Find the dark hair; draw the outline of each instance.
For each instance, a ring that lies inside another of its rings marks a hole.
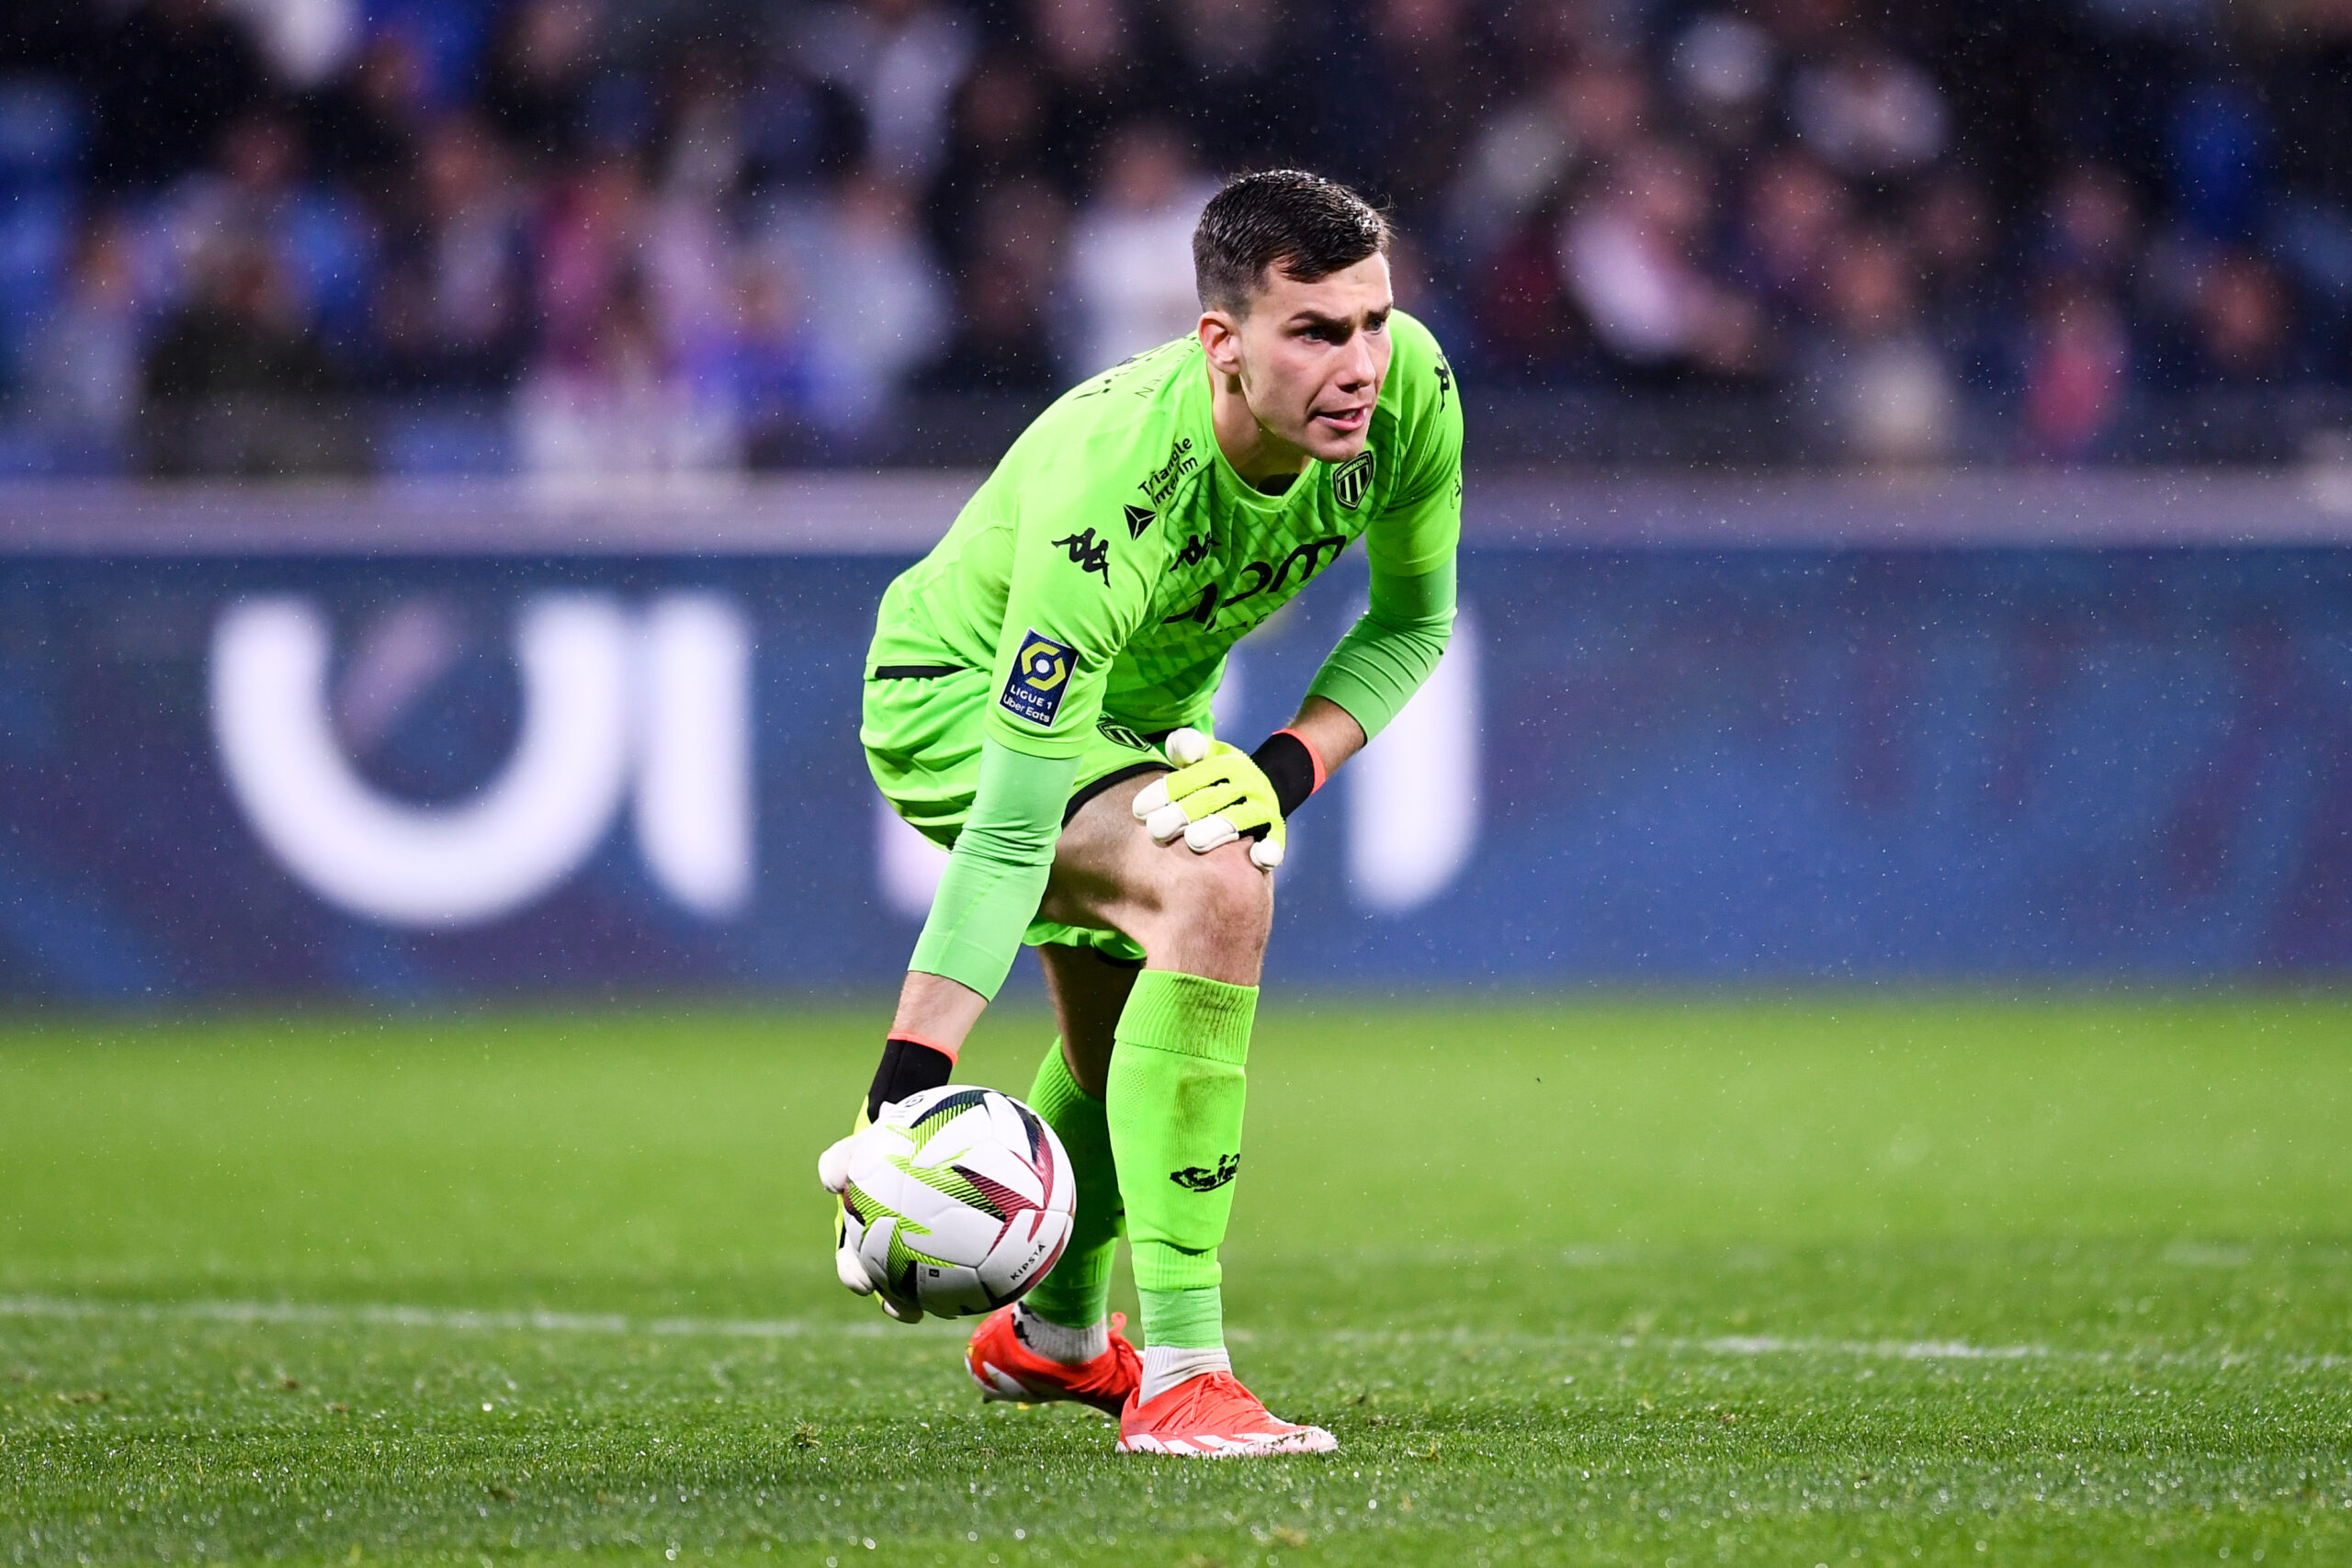
[[[1306,172],[1285,169],[1235,176],[1204,206],[1193,242],[1198,294],[1204,308],[1245,314],[1251,297],[1263,288],[1269,267],[1310,283],[1388,250],[1391,232],[1386,218],[1349,187]]]

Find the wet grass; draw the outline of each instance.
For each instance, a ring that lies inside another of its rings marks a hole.
[[[1337,1430],[1340,1457],[1245,1464],[1120,1460],[1086,1413],[980,1406],[961,1377],[954,1325],[895,1328],[834,1286],[808,1167],[871,1067],[870,1010],[20,1025],[0,1032],[0,1562],[575,1559],[867,1563],[2075,1562],[2352,1561],[2352,1225],[2342,1158],[2352,1117],[2352,1006],[2330,998],[2099,1000],[1836,999],[1374,1009],[1355,1002],[1269,1010],[1253,1054],[1250,1162],[1227,1274],[1238,1365],[1277,1410]],[[1045,1038],[1039,1019],[1008,1010],[967,1055],[971,1076],[1019,1090]]]

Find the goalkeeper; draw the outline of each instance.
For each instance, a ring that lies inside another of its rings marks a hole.
[[[887,591],[867,663],[862,739],[875,780],[902,818],[953,852],[919,941],[861,1124],[884,1104],[949,1081],[957,1052],[1024,942],[1037,946],[1059,1031],[1027,1098],[1065,1145],[1077,1178],[1076,1227],[1058,1266],[1023,1301],[983,1320],[967,1359],[986,1393],[1027,1401],[1076,1398],[1119,1415],[1121,1450],[1177,1453],[1328,1451],[1329,1433],[1278,1420],[1234,1378],[1223,1340],[1219,1257],[1240,1165],[1245,1070],[1286,818],[1396,714],[1439,661],[1453,618],[1462,417],[1449,367],[1427,329],[1393,308],[1385,219],[1345,186],[1287,170],[1235,178],[1204,209],[1193,242],[1203,312],[1196,333],[1137,356],[1068,392],[1021,435],[937,547]],[[1370,564],[1370,607],[1322,664],[1291,725],[1247,752],[1204,736],[1227,651],[1361,537]],[[1140,1359],[1106,1312],[1114,1241],[1128,1236],[1147,1346]],[[911,1293],[884,1284],[893,1316],[920,1315]],[[852,1257],[841,1271],[854,1289],[871,1288]]]

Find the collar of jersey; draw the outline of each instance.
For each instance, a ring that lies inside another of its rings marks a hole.
[[[1200,372],[1190,420],[1197,437],[1208,449],[1215,481],[1221,494],[1249,511],[1265,514],[1279,513],[1296,500],[1316,481],[1323,464],[1313,459],[1287,490],[1277,495],[1263,491],[1244,479],[1231,464],[1216,435],[1211,411],[1209,374],[1204,355],[1199,360]]]

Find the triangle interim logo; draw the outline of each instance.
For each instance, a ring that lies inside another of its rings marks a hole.
[[[1125,520],[1132,539],[1138,539],[1156,519],[1156,513],[1150,509],[1127,502],[1124,507]]]

